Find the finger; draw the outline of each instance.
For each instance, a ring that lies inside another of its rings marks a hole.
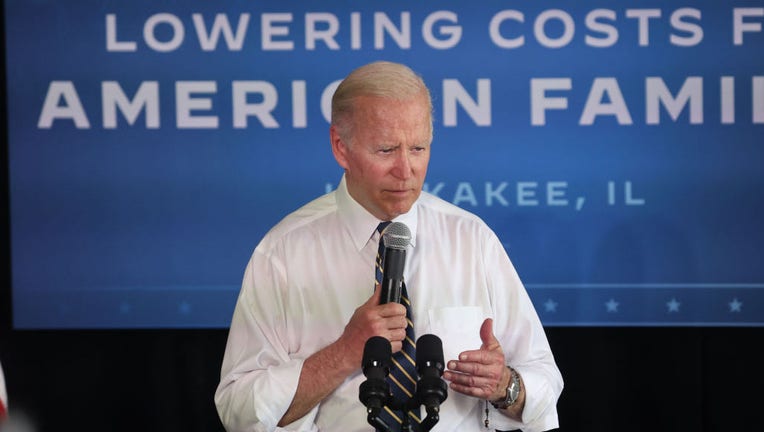
[[[392,342],[402,342],[406,337],[406,333],[405,329],[392,329],[389,333],[388,339]]]
[[[388,322],[388,326],[390,329],[399,330],[405,334],[405,331],[407,327],[407,320],[404,313],[404,315],[397,315],[387,318]]]
[[[490,351],[485,349],[466,351],[459,354],[458,363],[475,363],[483,365],[496,365],[504,367],[504,358],[503,353],[499,350]]]
[[[402,317],[403,326],[405,327],[406,323],[405,320],[406,310],[405,306],[398,303],[388,303],[380,306],[379,315],[385,318],[396,317]]]
[[[495,390],[499,384],[497,380],[471,375],[458,373],[450,371],[446,371],[443,375],[444,379],[449,382],[449,388],[460,393],[484,399],[493,397]]]
[[[464,385],[457,383],[451,382],[449,386],[452,390],[466,395],[482,399],[487,399],[492,395],[492,391],[489,388],[481,386],[477,386]]]
[[[493,389],[497,384],[497,380],[490,378],[477,375],[466,374],[449,371],[448,374],[444,373],[444,378],[448,376],[448,380],[453,384],[465,387],[469,387],[489,389]]]
[[[473,375],[477,373],[478,369],[478,364],[474,362],[449,361],[447,365],[448,369],[455,372],[460,372],[458,373]]]
[[[371,297],[367,300],[366,304],[369,305],[377,305],[380,303],[381,295],[381,286],[378,282],[375,286],[375,287],[374,291]]]
[[[479,377],[484,377],[490,380],[500,380],[505,367],[502,362],[482,363],[454,361],[450,361],[448,364],[448,370],[455,372],[458,374],[462,374]]]
[[[490,318],[486,318],[480,328],[480,336],[482,343],[481,349],[491,350],[495,350],[501,348],[500,344],[498,340],[495,336],[493,332],[493,320]]]

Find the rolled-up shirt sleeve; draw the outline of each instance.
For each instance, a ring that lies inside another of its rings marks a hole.
[[[287,312],[282,298],[286,280],[278,259],[262,252],[259,245],[247,266],[231,323],[221,371],[221,380],[215,394],[215,402],[221,420],[227,431],[257,431],[294,430],[307,431],[316,430],[313,421],[317,411],[316,407],[301,419],[283,428],[278,428],[277,424],[288,408],[296,391],[304,359],[290,357],[286,340]]]
[[[525,432],[543,431],[559,427],[556,405],[563,388],[563,380],[555,361],[541,322],[531,301],[515,269],[501,243],[495,235],[491,234],[487,241],[485,258],[487,268],[495,269],[488,276],[488,285],[494,299],[494,332],[501,343],[508,365],[516,369],[522,378],[525,389],[525,402],[521,423],[497,412],[491,417],[492,428],[502,430],[521,429]]]

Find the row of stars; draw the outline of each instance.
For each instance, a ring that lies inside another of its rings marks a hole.
[[[664,304],[668,313],[680,313],[681,302],[674,298]],[[733,298],[727,305],[730,313],[738,313],[742,312],[743,302],[737,298]],[[603,304],[607,313],[617,313],[620,304],[615,298],[611,298]],[[549,299],[543,304],[546,313],[555,313],[559,304],[552,299]],[[184,301],[178,304],[178,312],[185,315],[191,313],[191,307],[190,303]],[[126,314],[132,312],[132,306],[128,303],[122,303],[120,306],[120,312]]]
[[[736,298],[731,299],[727,304],[730,313],[738,313],[742,312],[743,302]],[[676,298],[673,298],[665,304],[668,313],[679,313],[681,304]],[[606,302],[603,305],[608,313],[617,313],[620,303],[613,298],[611,298]],[[552,299],[548,299],[543,305],[546,312],[553,313],[557,311],[558,303]]]
[[[728,308],[730,313],[741,313],[744,303],[735,297],[727,303]],[[618,313],[620,304],[615,298],[611,298],[603,304],[607,313]],[[680,313],[681,302],[673,298],[664,304],[668,313]],[[543,304],[545,312],[550,313],[557,313],[558,303],[552,299],[548,299]],[[190,302],[183,301],[178,304],[177,309],[180,314],[186,315],[190,313],[192,308]],[[128,314],[132,311],[132,307],[130,303],[125,302],[120,305],[120,312],[124,314]]]

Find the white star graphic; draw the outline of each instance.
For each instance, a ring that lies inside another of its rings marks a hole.
[[[615,301],[616,300],[612,298],[607,302],[605,303],[606,309],[607,307],[607,312],[611,313],[615,313],[619,311],[618,310],[619,303]]]
[[[544,303],[545,309],[548,312],[556,312],[557,306],[559,304],[551,299],[549,299]]]
[[[673,298],[668,302],[666,304],[669,313],[675,312],[679,312],[679,308],[681,304],[682,303],[678,302],[675,298]]]
[[[741,312],[743,303],[741,302],[736,298],[734,298],[729,304],[728,302],[730,312],[738,313]]]

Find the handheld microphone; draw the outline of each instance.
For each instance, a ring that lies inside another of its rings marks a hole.
[[[379,336],[373,336],[367,340],[364,349],[362,360],[362,369],[363,373],[368,379],[359,386],[359,399],[367,408],[368,414],[376,416],[385,404],[390,393],[389,386],[386,380],[390,370],[391,348],[391,343],[386,338]]]
[[[406,247],[410,244],[411,234],[409,228],[404,224],[400,222],[393,222],[386,227],[382,233],[382,239],[385,249],[383,261],[383,273],[380,304],[394,302],[401,303],[401,298],[402,286],[404,281],[403,276],[406,254]]]
[[[419,378],[416,391],[418,398],[425,407],[429,415],[438,412],[439,406],[447,397],[447,386],[442,377],[445,365],[441,338],[431,334],[425,334],[417,339],[416,348],[416,367],[419,374]]]

